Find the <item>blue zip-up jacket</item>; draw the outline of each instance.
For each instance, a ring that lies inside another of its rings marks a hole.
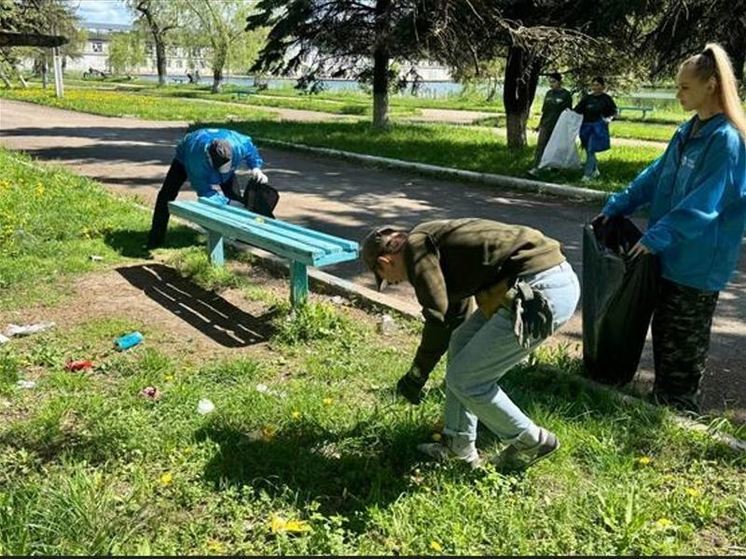
[[[743,137],[722,113],[708,121],[696,134],[690,135],[693,119],[680,126],[663,154],[637,177],[626,190],[612,196],[602,211],[606,216],[628,215],[644,205],[650,204],[650,217],[647,231],[640,241],[653,253],[659,255],[663,277],[676,283],[706,291],[718,291],[724,288],[738,264],[746,217],[746,148]]]
[[[221,194],[211,187],[222,184],[231,179],[240,164],[245,161],[249,169],[262,167],[263,161],[249,137],[229,129],[204,128],[196,130],[186,135],[177,146],[175,158],[184,165],[190,183],[200,196],[209,197]],[[217,139],[228,140],[232,146],[233,154],[230,172],[223,174],[219,173],[212,165],[208,151],[211,142]]]

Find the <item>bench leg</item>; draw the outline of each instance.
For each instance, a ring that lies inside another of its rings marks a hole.
[[[208,254],[213,265],[220,266],[224,266],[224,239],[221,234],[213,231],[208,231]]]
[[[306,265],[295,261],[290,261],[290,276],[291,290],[290,297],[292,306],[296,307],[302,304],[306,301],[308,294],[308,280],[307,267]]]

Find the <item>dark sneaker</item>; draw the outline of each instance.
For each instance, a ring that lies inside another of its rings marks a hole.
[[[531,447],[527,447],[519,443],[515,443],[507,447],[496,457],[491,461],[498,470],[507,471],[511,471],[522,470],[551,455],[561,447],[558,439],[555,434],[543,428],[539,428],[539,443]]]
[[[445,462],[451,460],[459,460],[464,462],[474,470],[482,466],[483,461],[476,448],[473,444],[465,448],[458,452],[451,449],[447,442],[443,443],[440,442],[436,443],[425,443],[417,445],[417,450],[439,462]]]

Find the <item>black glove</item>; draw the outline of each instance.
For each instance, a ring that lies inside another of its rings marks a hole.
[[[553,332],[553,316],[547,300],[539,290],[535,289],[526,282],[519,280],[509,293],[513,298],[512,306],[514,325],[514,332],[520,346],[525,349],[529,349],[532,339],[539,340],[549,337]]]
[[[422,401],[422,390],[427,381],[427,376],[423,376],[415,365],[412,365],[408,372],[400,378],[397,384],[397,392],[405,398],[411,403],[417,405]]]

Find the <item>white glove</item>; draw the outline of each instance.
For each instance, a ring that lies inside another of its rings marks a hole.
[[[258,168],[254,168],[249,171],[248,175],[250,179],[263,185],[268,184],[268,177]]]
[[[613,117],[604,117],[603,120],[605,122],[608,124],[612,123]]]

